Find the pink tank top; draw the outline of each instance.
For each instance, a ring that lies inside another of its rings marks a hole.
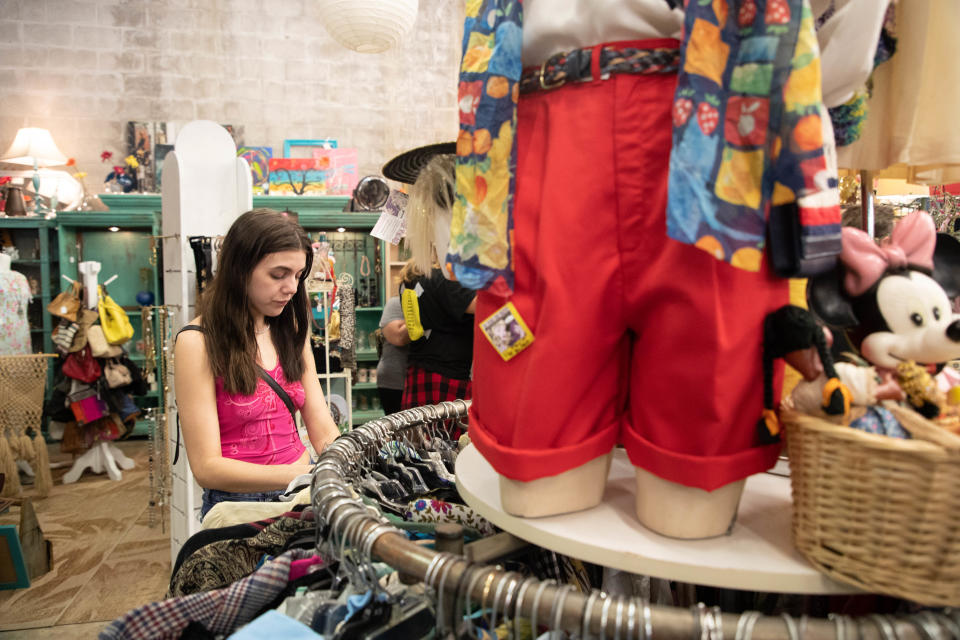
[[[231,394],[224,391],[222,378],[216,378],[216,399],[219,422],[222,453],[223,457],[259,464],[287,464],[296,462],[305,450],[297,432],[293,418],[279,395],[264,380],[259,379],[253,395]],[[305,393],[301,381],[290,382],[286,380],[279,362],[277,366],[268,372],[288,394],[297,409],[303,408]]]

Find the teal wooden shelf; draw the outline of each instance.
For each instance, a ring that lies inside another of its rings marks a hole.
[[[374,349],[364,349],[356,351],[356,359],[362,361],[378,360],[377,351]]]
[[[61,227],[66,225],[71,227],[94,228],[104,230],[112,226],[117,226],[121,230],[151,228],[156,224],[159,218],[159,200],[156,210],[150,211],[97,212],[67,213],[62,213],[57,217]]]
[[[356,312],[372,312],[374,311],[379,312],[383,312],[383,306],[375,306],[371,307],[355,307]]]
[[[130,433],[126,437],[143,436],[149,437],[152,426],[152,421],[146,420],[138,419]]]
[[[369,390],[377,388],[377,383],[373,382],[364,382],[360,383],[356,383],[352,385],[352,390]]]
[[[99,194],[99,198],[110,210],[109,214],[115,210],[122,210],[125,215],[129,213],[145,213],[153,215],[159,213],[161,209],[161,196],[158,194]],[[75,215],[85,216],[89,216],[99,212],[83,212]],[[66,214],[60,214],[61,217]]]
[[[43,227],[48,228],[56,227],[57,219],[48,219],[43,217],[35,216],[14,217],[0,216],[0,227],[7,228],[35,229]]]
[[[352,413],[352,419],[351,421],[353,425],[359,425],[384,416],[383,410],[376,409],[378,410],[354,411]]]

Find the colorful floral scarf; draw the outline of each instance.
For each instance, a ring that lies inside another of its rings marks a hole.
[[[674,107],[674,140],[669,177],[668,236],[697,246],[732,265],[749,270],[759,270],[769,217],[776,216],[781,237],[774,260],[781,275],[802,275],[829,266],[840,247],[840,217],[835,164],[831,161],[832,131],[821,99],[819,55],[809,0],[725,0],[690,0],[687,6],[682,61]],[[518,0],[467,0],[459,90],[460,127],[456,163],[457,198],[454,206],[448,260],[462,285],[508,296],[513,287],[511,238],[516,161],[515,131],[522,44],[522,2]]]

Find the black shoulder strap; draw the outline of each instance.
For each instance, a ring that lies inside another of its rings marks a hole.
[[[296,423],[296,410],[292,400],[286,392],[272,376],[265,370],[261,366],[257,365],[259,375],[278,395],[290,413],[295,425]],[[175,456],[172,464],[175,465],[179,459],[180,443],[180,431],[179,410],[177,416],[177,441],[175,451]],[[203,331],[202,327],[193,324],[183,325],[177,335],[187,330]]]
[[[177,338],[182,332],[190,330],[204,332],[203,328],[200,325],[188,324],[182,327],[177,333]]]
[[[260,376],[277,394],[281,399],[287,408],[295,422],[296,420],[296,410],[290,397],[274,378],[265,370],[258,365],[257,367]]]

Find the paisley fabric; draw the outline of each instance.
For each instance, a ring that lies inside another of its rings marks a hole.
[[[454,523],[477,531],[484,536],[492,535],[498,531],[490,522],[478,514],[470,507],[441,500],[423,498],[412,501],[408,505],[404,519],[410,522],[433,523]]]
[[[283,552],[285,543],[296,533],[314,526],[313,517],[307,517],[310,512],[304,512],[304,519],[284,517],[271,524],[258,534],[250,538],[213,542],[202,547],[185,559],[176,575],[172,577],[167,598],[184,596],[225,587],[251,573],[257,568],[265,554],[276,556]]]

